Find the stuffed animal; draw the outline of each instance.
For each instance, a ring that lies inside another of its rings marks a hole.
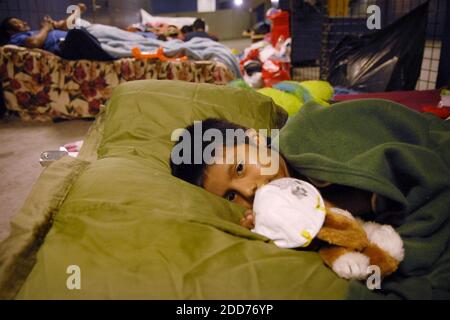
[[[284,248],[308,247],[315,237],[325,243],[320,248],[319,253],[326,265],[342,278],[363,280],[367,278],[370,270],[369,266],[375,265],[379,267],[381,276],[384,277],[396,271],[397,267],[404,257],[403,243],[400,237],[390,225],[382,225],[372,222],[365,222],[355,218],[347,211],[337,208],[326,208],[322,197],[317,189],[308,182],[292,178],[284,178],[275,180],[259,189],[255,196],[253,207],[255,218],[255,226],[252,231],[272,239],[277,246]]]

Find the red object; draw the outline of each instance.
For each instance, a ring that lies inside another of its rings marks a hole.
[[[259,61],[259,50],[257,49],[252,49],[247,55],[245,58],[240,61],[240,70],[243,75],[244,73],[244,66],[245,62],[249,61],[250,60],[254,60]]]
[[[450,107],[441,107],[441,108],[429,106],[426,106],[422,108],[422,111],[425,112],[432,113],[439,117],[443,119],[448,119],[446,118],[450,117]]]
[[[361,94],[339,95],[335,96],[334,99],[336,101],[342,101],[358,99],[369,98],[378,98],[390,100],[404,105],[410,108],[420,112],[424,112],[423,107],[435,106],[437,107],[441,99],[440,94],[440,90],[426,90],[424,91],[397,91],[389,92],[371,93]]]
[[[289,80],[290,80],[290,64],[272,60],[271,62],[279,68],[276,71],[272,70],[268,70],[264,68],[264,64],[263,67],[262,72],[262,76],[264,83],[264,87],[271,87],[276,84],[282,81]]]
[[[274,47],[276,47],[277,42],[280,36],[283,36],[284,40],[290,37],[290,32],[289,13],[286,11],[282,11],[280,12],[272,15],[268,17],[272,22],[271,33],[271,42]]]

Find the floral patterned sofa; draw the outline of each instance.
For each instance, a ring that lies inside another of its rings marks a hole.
[[[35,49],[28,49],[11,45],[0,47],[0,80],[2,85],[4,101],[6,108],[17,112],[23,121],[46,121],[58,118],[72,119],[79,118],[92,118],[98,113],[100,105],[104,104],[111,94],[114,87],[123,82],[127,81],[145,79],[166,79],[219,84],[225,84],[234,79],[232,72],[222,62],[212,61],[198,61],[164,62],[157,60],[137,60],[133,58],[125,58],[108,62],[81,60],[71,61],[65,60],[46,51]]]

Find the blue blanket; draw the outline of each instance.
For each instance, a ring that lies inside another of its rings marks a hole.
[[[103,49],[113,56],[119,58],[131,56],[131,51],[133,47],[138,47],[143,51],[148,51],[152,52],[156,50],[160,47],[163,47],[165,54],[170,57],[178,54],[182,54],[193,60],[206,60],[219,61],[225,64],[234,74],[237,78],[241,78],[239,64],[229,48],[218,42],[204,38],[194,38],[187,42],[179,40],[162,41],[155,39],[149,39],[137,33],[128,32],[115,27],[98,24],[92,24],[85,27],[89,32],[99,40]]]

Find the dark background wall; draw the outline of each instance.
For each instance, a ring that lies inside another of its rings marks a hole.
[[[26,20],[32,28],[38,28],[42,19],[45,15],[49,15],[55,19],[60,19],[66,17],[67,6],[81,2],[85,3],[88,8],[87,13],[81,16],[92,22],[111,24],[123,27],[140,21],[139,9],[143,8],[150,11],[150,0],[92,0],[77,1],[61,0],[0,0],[0,18],[2,19],[8,16],[14,16]],[[94,4],[97,6],[94,11]]]
[[[44,16],[48,14],[55,19],[65,18],[67,7],[71,4],[82,2],[87,5],[88,10],[82,17],[91,22],[113,25],[123,28],[131,24],[141,22],[140,9],[142,8],[153,15],[200,17],[207,21],[209,31],[219,36],[221,40],[240,38],[244,29],[250,28],[256,21],[256,15],[264,15],[264,10],[249,11],[248,5],[257,5],[262,1],[254,0],[247,0],[247,5],[237,9],[233,4],[233,0],[216,0],[216,12],[197,13],[197,0],[80,0],[0,0],[0,19],[10,16],[17,17],[27,21],[33,29],[38,29]],[[228,6],[231,9],[223,9]]]
[[[150,13],[155,15],[165,13],[187,12],[192,11],[197,11],[197,0],[173,0],[167,1],[162,0],[156,1],[158,0],[150,1]]]
[[[55,19],[60,19],[65,17],[67,8],[70,4],[75,4],[81,2],[87,4],[88,10],[82,17],[92,22],[114,25],[120,27],[125,27],[129,25],[140,21],[140,9],[142,8],[153,15],[175,15],[180,16],[186,14],[190,16],[201,16],[206,14],[197,14],[197,0],[71,0],[0,0],[0,18],[2,19],[8,16],[12,16],[20,18],[27,21],[33,29],[38,28],[44,16],[48,14]],[[216,10],[222,11],[223,9],[232,10],[236,12],[234,22],[238,21],[239,28],[243,24],[247,28],[247,22],[242,22],[243,16],[245,21],[250,20],[244,17],[249,14],[248,6],[255,6],[261,2],[257,0],[247,0],[247,7],[237,8],[233,5],[234,0],[216,0]],[[216,24],[227,29],[231,29],[235,28],[236,23],[231,23],[233,20],[232,14],[221,12],[217,12],[217,18],[214,18],[214,13],[206,13],[208,18],[214,25],[215,20],[228,19],[226,23],[220,23]],[[257,14],[263,16],[264,11],[259,10]],[[238,34],[237,31],[231,33],[227,30],[223,30],[233,35]]]
[[[57,1],[45,0],[0,0],[0,16],[2,19],[8,16],[17,17],[27,21],[33,27],[38,27],[41,20],[47,14],[51,15],[55,19],[63,18],[66,14],[66,8],[70,5],[70,1],[66,0]]]
[[[291,12],[292,53],[291,57],[294,67],[318,66],[323,67],[330,56],[333,48],[344,36],[364,34],[370,32],[366,26],[367,14],[366,10],[369,4],[376,4],[380,6],[382,27],[386,26],[428,0],[352,0],[349,12],[346,16],[334,17],[329,17],[325,8],[326,0],[317,1],[315,7],[310,6],[306,0],[280,0],[280,7]],[[450,45],[449,41],[450,27],[450,0],[430,0],[428,13],[427,34],[421,72],[417,88],[421,90],[430,89],[448,84],[450,73]],[[306,76],[307,80],[319,77],[314,74]],[[323,74],[327,74],[326,67]]]

